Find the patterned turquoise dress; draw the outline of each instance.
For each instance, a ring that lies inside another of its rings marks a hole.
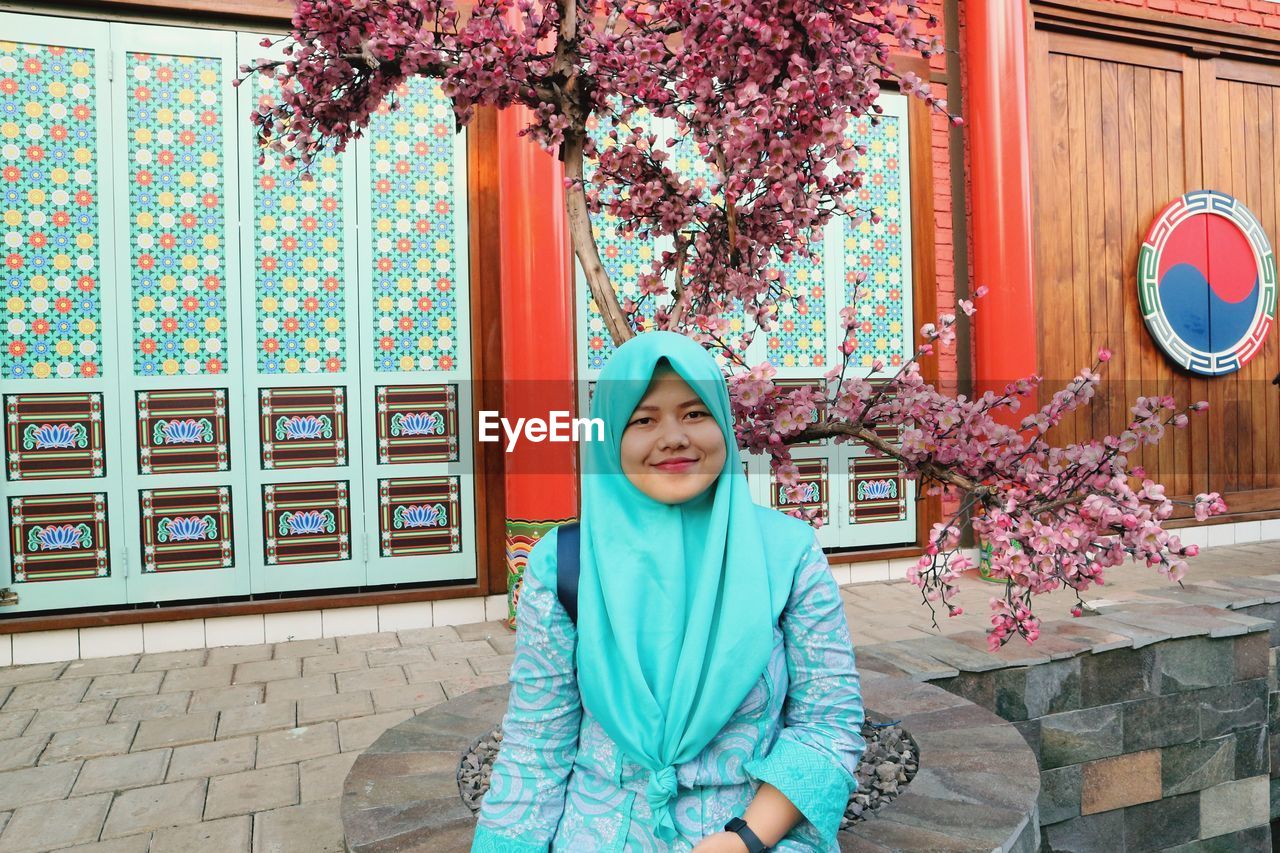
[[[574,669],[575,627],[556,596],[556,531],[550,532],[531,551],[517,614],[517,638],[508,711],[503,720],[504,739],[481,810],[472,853],[513,853],[641,851],[688,851],[706,836],[720,832],[731,816],[744,814],[761,780],[774,785],[805,815],[774,850],[804,853],[839,851],[836,835],[849,796],[856,788],[854,773],[866,744],[860,733],[864,712],[853,649],[838,587],[816,540],[797,568],[790,597],[774,630],[775,646],[766,671],[727,723],[695,760],[677,766],[678,793],[672,809],[679,838],[668,844],[655,838],[645,790],[650,772],[629,760],[580,702]]]

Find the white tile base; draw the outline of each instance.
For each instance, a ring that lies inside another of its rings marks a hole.
[[[379,629],[379,615],[377,606],[358,606],[354,607],[326,609],[322,611],[322,628],[323,638],[377,633]]]
[[[260,614],[209,618],[205,619],[206,643],[208,647],[233,646],[262,644],[266,642],[265,637],[264,616]]]
[[[7,666],[12,665],[12,635],[6,635],[0,636],[0,666]]]
[[[139,624],[127,625],[105,626],[79,629],[79,641],[80,657],[85,659],[107,657],[143,653],[144,647],[143,626]]]
[[[269,613],[264,615],[265,629],[265,642],[270,643],[287,642],[296,640],[317,639],[323,637],[322,611],[316,610],[280,613]]]
[[[79,631],[75,629],[43,631],[12,635],[12,664],[19,665],[51,662],[78,659],[80,655]]]

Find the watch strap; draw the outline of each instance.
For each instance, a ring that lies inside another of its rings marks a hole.
[[[766,853],[770,850],[752,830],[743,818],[735,815],[724,827],[725,831],[736,833],[744,842],[748,849],[748,853]]]

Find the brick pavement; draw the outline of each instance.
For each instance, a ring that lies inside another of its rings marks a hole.
[[[343,780],[358,754],[387,728],[436,703],[506,679],[515,638],[499,621],[453,627],[0,668],[0,849],[8,853],[62,849],[103,853],[269,853],[321,853],[344,849],[338,806]],[[856,646],[908,638],[930,632],[928,614],[915,587],[899,582],[847,585],[842,591]],[[1271,574],[1280,562],[1280,541],[1205,550],[1193,563],[1186,584],[1214,577]],[[986,601],[994,588],[972,577],[961,581],[962,618],[938,617],[942,632],[986,627]],[[1113,573],[1106,587],[1093,590],[1085,599],[1134,597],[1163,581],[1153,570],[1131,567]],[[1065,617],[1075,596],[1060,592],[1040,599],[1043,618]]]

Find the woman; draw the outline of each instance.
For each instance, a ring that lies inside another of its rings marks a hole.
[[[543,537],[531,552],[517,614],[517,642],[503,742],[480,813],[473,853],[544,851],[697,851],[838,851],[836,835],[865,743],[859,732],[864,716],[852,645],[837,586],[808,524],[753,503],[737,453],[727,388],[716,361],[699,345],[678,333],[654,332],[637,336],[620,347],[599,376],[591,413],[604,421],[604,440],[587,444],[583,488],[577,625],[557,599],[557,530]]]

